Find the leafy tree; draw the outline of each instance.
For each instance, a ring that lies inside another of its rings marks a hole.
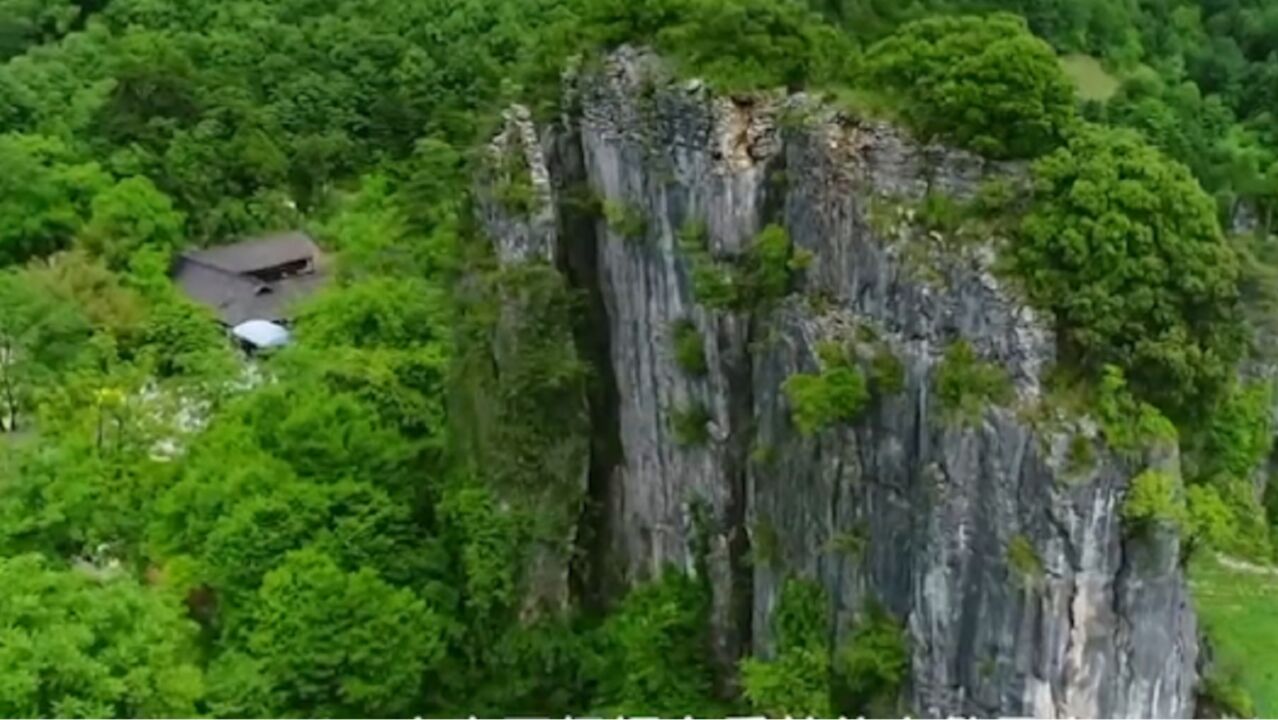
[[[91,200],[109,184],[108,176],[94,163],[77,163],[64,144],[54,139],[36,136],[7,134],[0,136],[0,165],[6,169],[0,181],[0,266],[22,262],[34,256],[46,255],[66,247],[85,220]]]
[[[830,673],[830,655],[828,639],[828,601],[823,588],[810,581],[790,579],[785,584],[773,621],[776,644],[775,657],[771,662],[751,657],[742,662],[741,671],[744,695],[754,708],[769,716],[832,716]]]
[[[43,384],[54,381],[57,371],[68,369],[76,361],[90,335],[88,322],[77,307],[50,295],[24,275],[13,271],[0,272],[0,306],[5,310],[0,315],[0,408],[3,412],[3,427],[10,431],[18,429],[22,414],[31,409],[35,392]]]
[[[127,266],[133,254],[144,247],[167,254],[179,248],[183,241],[184,216],[173,209],[171,201],[146,177],[134,177],[123,180],[95,197],[92,204],[92,213],[80,236],[84,248],[90,253],[101,258],[111,267],[118,270]]]
[[[203,690],[201,673],[196,661],[193,627],[174,600],[107,569],[82,568],[60,569],[34,555],[0,558],[0,581],[6,589],[0,601],[0,705],[0,713],[10,717],[154,717],[195,716]]]
[[[392,716],[410,712],[422,688],[423,678],[442,657],[442,621],[409,591],[391,587],[370,568],[347,572],[319,549],[305,549],[290,553],[279,567],[267,574],[252,610],[254,624],[243,651],[269,687],[264,706],[251,707],[253,714],[277,715],[285,713],[309,716]],[[244,666],[217,665],[216,669],[243,677],[248,673]],[[221,687],[227,687],[226,681],[214,680]]]
[[[706,633],[706,614],[709,610],[706,589],[690,578],[671,570],[657,581],[634,589],[601,629],[600,687],[597,700],[602,708],[601,714],[634,715],[717,714],[711,701],[714,677],[709,660],[709,639]]]
[[[1048,152],[1061,143],[1075,122],[1073,89],[1048,45],[1032,36],[1022,19],[1006,13],[983,17],[935,17],[911,23],[867,51],[866,68],[875,86],[885,92],[903,96],[902,114],[923,133],[939,135],[977,151],[996,157],[1033,157]]]
[[[1244,335],[1237,305],[1238,273],[1236,257],[1223,238],[1211,202],[1181,165],[1171,162],[1130,133],[1093,127],[1076,134],[1066,146],[1035,164],[1035,203],[1022,223],[1014,253],[1016,268],[1033,301],[1055,313],[1066,357],[1093,371],[1110,362],[1123,369],[1136,392],[1179,418],[1217,393],[1244,348]]]

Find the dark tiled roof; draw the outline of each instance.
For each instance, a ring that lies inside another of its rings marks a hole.
[[[232,244],[185,252],[182,257],[231,273],[251,273],[307,259],[318,260],[321,252],[308,235],[300,232],[285,232],[243,241]]]
[[[230,245],[183,253],[174,271],[174,281],[190,298],[212,309],[227,326],[234,326],[249,320],[257,319],[275,322],[288,321],[294,302],[316,292],[327,280],[322,267],[320,251],[308,237],[300,233],[287,233]],[[309,271],[269,281],[260,280],[249,274],[309,259],[312,263]]]

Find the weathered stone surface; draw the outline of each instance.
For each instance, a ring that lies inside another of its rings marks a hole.
[[[770,619],[787,576],[816,578],[831,595],[832,642],[843,640],[871,600],[905,621],[913,659],[908,701],[919,714],[1176,717],[1192,713],[1197,651],[1194,616],[1178,561],[1179,540],[1171,531],[1136,538],[1123,532],[1119,510],[1130,478],[1148,464],[1176,458],[1122,459],[1106,451],[1086,420],[1032,423],[1044,370],[1054,361],[1054,343],[1045,323],[992,273],[995,237],[962,243],[917,229],[908,207],[932,192],[967,200],[992,176],[1018,178],[1024,170],[915,140],[888,124],[840,117],[799,96],[714,97],[701,83],[673,82],[655,57],[624,48],[570,88],[576,111],[545,144],[575,155],[556,187],[586,182],[599,197],[640,211],[647,225],[644,238],[624,238],[598,220],[591,287],[602,306],[621,458],[594,493],[604,504],[609,582],[622,587],[652,576],[666,563],[709,574],[715,598],[712,622],[720,661],[729,669],[742,654],[771,652]],[[678,232],[689,220],[706,223],[712,255],[723,258],[741,254],[764,225],[779,222],[813,259],[781,306],[740,312],[708,311],[692,295],[690,259],[679,249]],[[829,339],[852,340],[894,355],[905,368],[901,392],[877,394],[860,421],[805,437],[794,427],[782,385],[793,374],[820,369],[816,346]],[[943,420],[933,381],[944,350],[959,338],[1006,370],[1017,392],[1009,407],[990,407],[968,425]],[[682,372],[674,359],[669,328],[686,318],[703,334],[710,371],[701,379]],[[695,404],[710,410],[710,441],[705,447],[681,448],[671,428],[672,414]],[[1007,559],[1016,537],[1034,549],[1042,570],[1025,577]],[[1078,433],[1092,440],[1097,456],[1091,467],[1071,468],[1068,446]]]

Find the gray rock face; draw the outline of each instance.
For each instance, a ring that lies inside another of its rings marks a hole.
[[[910,209],[930,193],[970,199],[989,178],[1022,178],[1022,168],[992,165],[976,156],[918,142],[888,124],[844,119],[799,97],[717,98],[698,83],[674,82],[651,55],[623,48],[598,71],[573,79],[574,112],[544,137],[556,188],[585,182],[601,199],[637,211],[647,221],[643,238],[624,237],[601,218],[595,228],[593,289],[603,306],[621,457],[594,492],[603,506],[607,573],[613,592],[652,576],[668,563],[709,576],[714,593],[712,627],[719,659],[728,669],[744,654],[772,652],[770,619],[786,577],[816,579],[830,595],[831,643],[842,643],[872,601],[904,621],[913,663],[907,699],[916,713],[1038,716],[1179,717],[1192,714],[1197,659],[1196,622],[1178,561],[1179,539],[1169,530],[1136,537],[1122,532],[1120,508],[1131,477],[1152,464],[1177,470],[1174,454],[1126,461],[1105,450],[1088,420],[1036,421],[1041,376],[1055,357],[1049,326],[992,274],[994,238],[958,243],[920,229]],[[715,258],[738,257],[767,223],[779,223],[811,260],[781,305],[742,311],[710,311],[693,296],[691,259],[680,249],[679,232],[691,222],[704,223]],[[821,369],[817,346],[828,340],[859,343],[896,358],[905,372],[900,392],[878,391],[860,419],[806,437],[795,427],[783,385],[790,376]],[[934,381],[944,350],[959,338],[1010,376],[1017,399],[1006,407],[987,406],[974,423],[943,419]],[[710,372],[693,378],[676,364],[670,328],[689,319],[703,337]],[[672,428],[672,416],[691,406],[709,410],[708,444],[683,448]],[[1068,460],[1079,434],[1094,448],[1096,460],[1081,470]],[[1027,572],[1008,559],[1011,545],[1032,547],[1038,566]]]

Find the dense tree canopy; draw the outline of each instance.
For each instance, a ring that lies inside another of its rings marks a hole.
[[[1074,121],[1075,104],[1073,88],[1061,70],[1049,45],[1031,35],[1024,21],[1016,16],[1000,14],[986,17],[940,17],[914,22],[867,50],[867,68],[876,85],[886,92],[904,94],[903,112],[906,118],[926,134],[935,134],[994,157],[1033,157],[1055,148]]]
[[[585,355],[583,295],[548,265],[497,269],[473,237],[470,177],[502,106],[515,99],[556,118],[563,70],[624,42],[653,45],[677,71],[738,95],[781,88],[877,101],[924,136],[998,159],[1033,159],[1034,189],[1011,204],[1020,222],[1004,266],[1057,321],[1066,368],[1096,385],[1100,418],[1111,428],[1132,416],[1162,426],[1151,400],[1179,420],[1189,492],[1178,516],[1195,542],[1257,557],[1273,551],[1251,474],[1271,450],[1267,390],[1235,377],[1245,346],[1237,300],[1278,309],[1268,230],[1278,196],[1277,13],[1272,0],[227,0],[0,0],[0,716],[336,716],[805,713],[893,714],[910,662],[901,622],[870,603],[835,648],[823,589],[799,576],[788,580],[770,624],[776,651],[723,668],[706,633],[713,601],[703,574],[666,569],[621,597],[586,597],[591,562],[571,524],[597,510],[582,489],[583,458],[601,465],[620,450],[586,434],[592,417],[582,398],[609,392]],[[293,345],[249,360],[235,351],[209,310],[190,303],[169,280],[174,253],[262,231],[305,227],[331,256],[332,286],[296,307]],[[701,236],[693,280],[705,312],[767,309],[800,284],[802,257],[781,225],[767,225],[737,264],[713,257]],[[805,429],[859,421],[883,378],[864,379],[849,358],[785,386]],[[554,613],[530,601],[523,574],[531,554],[549,547],[571,557],[574,605]],[[1056,51],[1093,54],[1121,86],[1111,99],[1079,105]],[[993,399],[1006,380],[973,358],[947,387],[966,400],[978,375]],[[710,366],[697,321],[681,323],[683,368],[698,377]],[[634,228],[647,222],[623,206],[609,220]],[[704,408],[689,409],[695,434],[705,435]],[[1221,223],[1257,237],[1229,244]],[[1148,492],[1141,513],[1167,498]]]
[[[1084,365],[1096,368],[1110,362],[1123,368],[1134,387],[1172,413],[1194,408],[1226,381],[1245,344],[1237,303],[1237,260],[1222,234],[1211,201],[1183,166],[1168,161],[1132,133],[1089,127],[1073,136],[1066,146],[1035,164],[1035,203],[1022,225],[1015,252],[1017,266],[1033,298],[1055,312],[1067,351]]]

